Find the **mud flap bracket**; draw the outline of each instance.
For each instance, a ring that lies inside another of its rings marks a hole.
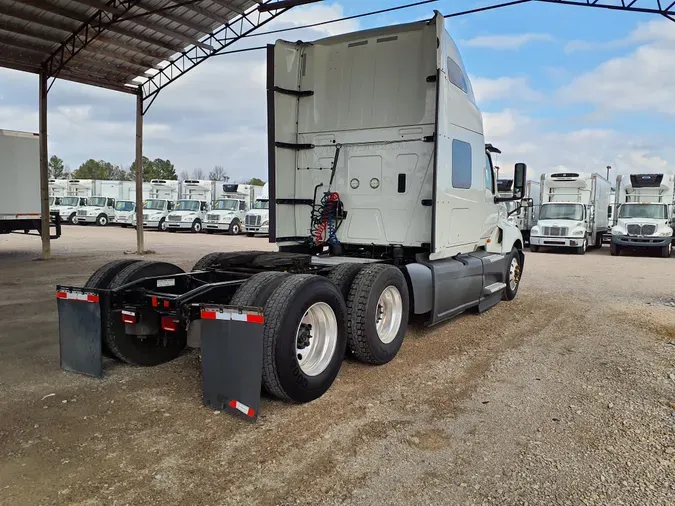
[[[102,374],[102,326],[100,296],[95,290],[58,286],[56,291],[59,322],[60,365],[63,370],[101,378]]]
[[[200,339],[204,404],[215,410],[225,410],[252,422],[258,418],[262,377],[264,319],[261,308],[246,308],[218,305],[199,305],[201,335]]]

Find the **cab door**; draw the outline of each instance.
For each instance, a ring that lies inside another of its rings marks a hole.
[[[498,223],[499,213],[499,207],[494,201],[496,193],[496,180],[495,173],[490,155],[486,152],[485,159],[484,179],[485,183],[483,212],[484,218],[481,230],[481,241],[484,241],[492,235]]]

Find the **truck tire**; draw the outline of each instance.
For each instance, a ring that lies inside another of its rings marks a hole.
[[[347,300],[348,317],[347,322],[349,351],[359,360],[365,363],[380,365],[390,362],[398,353],[407,329],[409,314],[409,295],[407,283],[402,273],[398,268],[384,264],[371,264],[363,268],[356,276],[352,284]]]
[[[238,219],[234,219],[230,224],[229,229],[228,231],[230,235],[239,235],[241,232],[241,224]]]
[[[601,249],[603,245],[603,233],[601,232],[599,232],[596,237],[596,242],[594,246],[595,249]]]
[[[158,365],[173,360],[182,352],[186,345],[187,334],[185,329],[180,329],[176,332],[165,332],[160,330],[156,335],[140,337],[126,333],[124,324],[117,311],[107,316],[103,334],[104,341],[113,355],[120,360],[134,365],[149,366]],[[170,263],[160,262],[138,261],[122,269],[110,282],[109,288],[113,289],[133,281],[146,277],[167,275],[184,273],[182,269]]]
[[[100,214],[97,218],[95,223],[99,226],[107,226],[109,222],[109,217],[105,214]]]
[[[511,251],[507,260],[507,267],[505,279],[506,286],[502,295],[502,300],[509,301],[515,299],[519,288],[522,274],[523,261],[522,252],[514,247]]]
[[[532,253],[536,253],[540,251],[540,246],[536,245],[534,245],[530,244],[530,250]]]
[[[263,367],[262,382],[266,391],[280,399],[303,403],[317,399],[327,391],[335,380],[342,364],[346,347],[346,308],[342,296],[334,284],[323,277],[314,275],[292,275],[285,278],[268,299],[264,307],[265,323],[263,333]]]
[[[273,292],[290,274],[285,272],[275,271],[257,273],[251,277],[242,284],[238,289],[230,302],[230,305],[237,306],[263,307]]]
[[[101,289],[105,289],[109,288],[110,283],[115,276],[123,269],[132,264],[139,261],[138,259],[122,259],[109,262],[98,268],[89,278],[84,285],[84,288]],[[107,357],[116,358],[110,351],[106,344],[105,340],[103,339],[101,344],[102,348],[102,354]]]
[[[583,255],[586,253],[587,245],[587,241],[588,240],[584,239],[583,245],[579,247],[574,248],[575,253],[579,255]]]
[[[351,263],[344,263],[338,265],[329,272],[327,278],[335,284],[342,294],[345,301],[347,301],[352,284],[357,275],[363,268],[365,264]]]
[[[257,256],[267,253],[262,251],[241,251],[237,252],[216,252],[205,255],[195,263],[191,271],[199,271],[211,268],[225,268],[229,266],[234,266],[250,264]]]
[[[161,231],[166,231],[167,229],[167,224],[165,218],[161,218],[158,224],[158,230]]]
[[[202,224],[200,220],[199,219],[195,219],[191,227],[191,232],[196,233],[200,233],[202,230]]]
[[[619,256],[621,252],[621,250],[620,246],[614,243],[611,243],[610,246],[610,252],[611,256]]]
[[[77,222],[77,220],[76,213],[74,212],[70,214],[67,220],[67,223],[70,224],[76,224]]]
[[[247,237],[254,237],[255,235],[254,233],[248,232],[246,234]]]
[[[672,248],[672,242],[667,245],[662,247],[660,252],[660,256],[664,258],[668,258],[671,256]]]

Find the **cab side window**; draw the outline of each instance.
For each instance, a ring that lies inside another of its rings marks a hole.
[[[490,191],[494,194],[495,193],[495,189],[494,174],[491,162],[490,157],[486,155],[485,172],[485,188]]]
[[[239,204],[239,210],[242,211],[246,211],[247,209],[246,203],[244,201],[240,201]]]

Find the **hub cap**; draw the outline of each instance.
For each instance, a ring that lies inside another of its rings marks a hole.
[[[398,333],[402,319],[403,307],[401,294],[397,288],[393,286],[388,286],[382,293],[379,298],[376,311],[376,328],[379,339],[385,344],[391,343],[395,338]]]
[[[521,272],[520,266],[518,260],[514,257],[511,262],[509,269],[509,281],[510,288],[513,292],[519,283]]]
[[[308,376],[317,376],[326,370],[335,353],[338,337],[338,325],[337,318],[332,308],[324,302],[319,302],[312,305],[305,313],[296,333],[296,359],[302,372]]]

